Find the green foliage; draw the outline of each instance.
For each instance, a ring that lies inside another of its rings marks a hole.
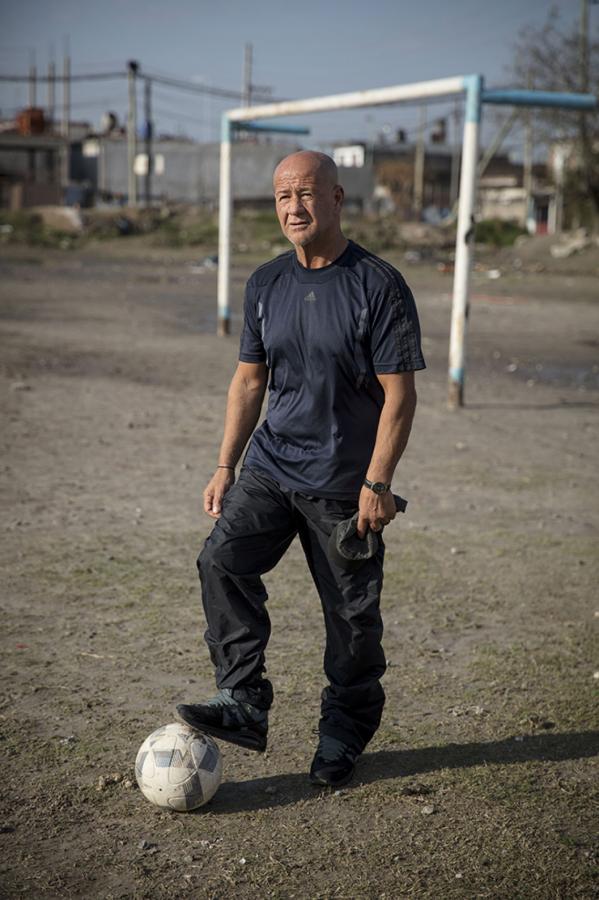
[[[191,217],[176,214],[168,218],[156,221],[153,228],[149,229],[153,236],[152,243],[161,246],[178,247],[204,245],[215,248],[218,242],[218,225],[214,215],[200,215]]]
[[[248,207],[244,207],[235,212],[233,219],[233,243],[237,252],[263,252],[267,251],[278,252],[278,245],[285,245],[285,249],[289,249],[286,240],[282,234],[274,209],[259,209]]]
[[[343,229],[345,234],[357,243],[367,247],[374,253],[379,253],[386,250],[402,248],[404,243],[401,239],[398,230],[398,218],[386,216],[380,217],[368,217],[360,215],[349,217],[343,224]]]
[[[495,247],[504,247],[513,245],[518,236],[528,233],[516,222],[497,219],[487,219],[476,223],[475,230],[475,239],[477,243],[489,244]]]
[[[0,210],[0,244],[14,244],[21,243],[31,246],[60,247],[66,250],[79,244],[79,236],[46,226],[39,215],[24,210],[15,212]]]

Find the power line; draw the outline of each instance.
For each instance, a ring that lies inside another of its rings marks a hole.
[[[93,81],[117,79],[123,79],[127,77],[127,72],[113,72],[111,73],[97,73],[70,75],[68,80],[72,82],[77,81]],[[0,82],[27,82],[31,81],[31,75],[10,75],[0,74]],[[36,75],[36,81],[44,83],[51,82],[60,82],[65,80],[65,76],[57,73],[53,76]]]
[[[158,84],[193,93],[206,94],[213,96],[236,100],[241,102],[242,98],[241,92],[204,85],[164,76],[157,75],[150,72],[144,71],[142,77],[146,77]],[[272,98],[269,94],[266,98],[263,93],[261,99],[268,103]]]
[[[139,73],[139,77],[149,79],[154,82],[172,88],[198,94],[202,94],[234,100],[241,102],[242,96],[240,92],[222,88],[201,84],[161,75],[145,70]],[[79,74],[71,74],[70,82],[96,81],[127,78],[127,72],[114,72]],[[31,75],[0,74],[0,82],[21,83],[31,82]],[[41,83],[46,83],[50,81],[60,82],[65,80],[64,76],[57,73],[55,76],[37,75],[36,80]],[[274,101],[273,96],[262,88],[254,91],[255,98],[265,102]]]
[[[242,94],[228,89],[213,89],[211,84],[202,81],[185,79],[167,72],[163,70],[153,69],[149,76],[155,80],[161,79],[177,83],[181,82],[203,93],[212,92],[220,90],[223,97],[238,99],[242,99]],[[264,101],[274,101],[270,87],[262,85],[252,84],[252,95],[260,97]],[[280,102],[289,98],[275,98]]]

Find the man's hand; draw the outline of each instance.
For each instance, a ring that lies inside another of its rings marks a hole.
[[[204,511],[213,518],[218,519],[221,513],[222,507],[222,501],[225,494],[235,482],[235,475],[234,470],[227,468],[218,468],[205,489],[203,494],[204,502]]]
[[[377,533],[396,516],[396,509],[393,495],[390,490],[382,494],[377,494],[369,488],[363,486],[359,498],[359,513],[357,525],[357,533],[360,539],[364,538],[368,528]]]

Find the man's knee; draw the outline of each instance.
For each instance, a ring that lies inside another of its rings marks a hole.
[[[220,559],[221,555],[218,543],[210,536],[205,542],[203,547],[197,558],[196,564],[200,577],[206,574],[215,567],[219,567]]]
[[[207,577],[214,574],[237,576],[246,574],[243,566],[247,567],[247,560],[242,547],[239,546],[239,542],[224,535],[216,527],[206,541],[197,559],[197,566],[200,578]]]

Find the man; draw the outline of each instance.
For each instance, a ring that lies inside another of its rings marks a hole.
[[[230,385],[219,464],[204,493],[205,511],[217,521],[198,560],[207,630],[205,636],[216,671],[218,695],[205,703],[177,706],[180,717],[194,728],[259,752],[266,748],[268,715],[274,692],[265,676],[264,654],[270,631],[265,589],[260,576],[275,566],[298,534],[324,610],[326,637],[324,667],[329,685],[323,690],[318,745],[309,774],[313,784],[337,786],[350,780],[357,759],[379,725],[385,698],[380,680],[385,670],[379,605],[384,551],[382,540],[375,554],[355,570],[347,571],[329,557],[327,544],[334,526],[358,511],[358,535],[379,531],[395,517],[395,503],[390,488],[393,472],[407,442],[416,405],[414,371],[425,367],[420,347],[420,330],[413,296],[398,271],[343,236],[340,223],[343,195],[334,161],[324,154],[302,151],[285,158],[274,171],[275,204],[280,226],[295,248],[258,268],[247,282],[238,367]],[[266,419],[255,432],[268,379],[269,397]],[[252,435],[237,483],[234,469]]]

